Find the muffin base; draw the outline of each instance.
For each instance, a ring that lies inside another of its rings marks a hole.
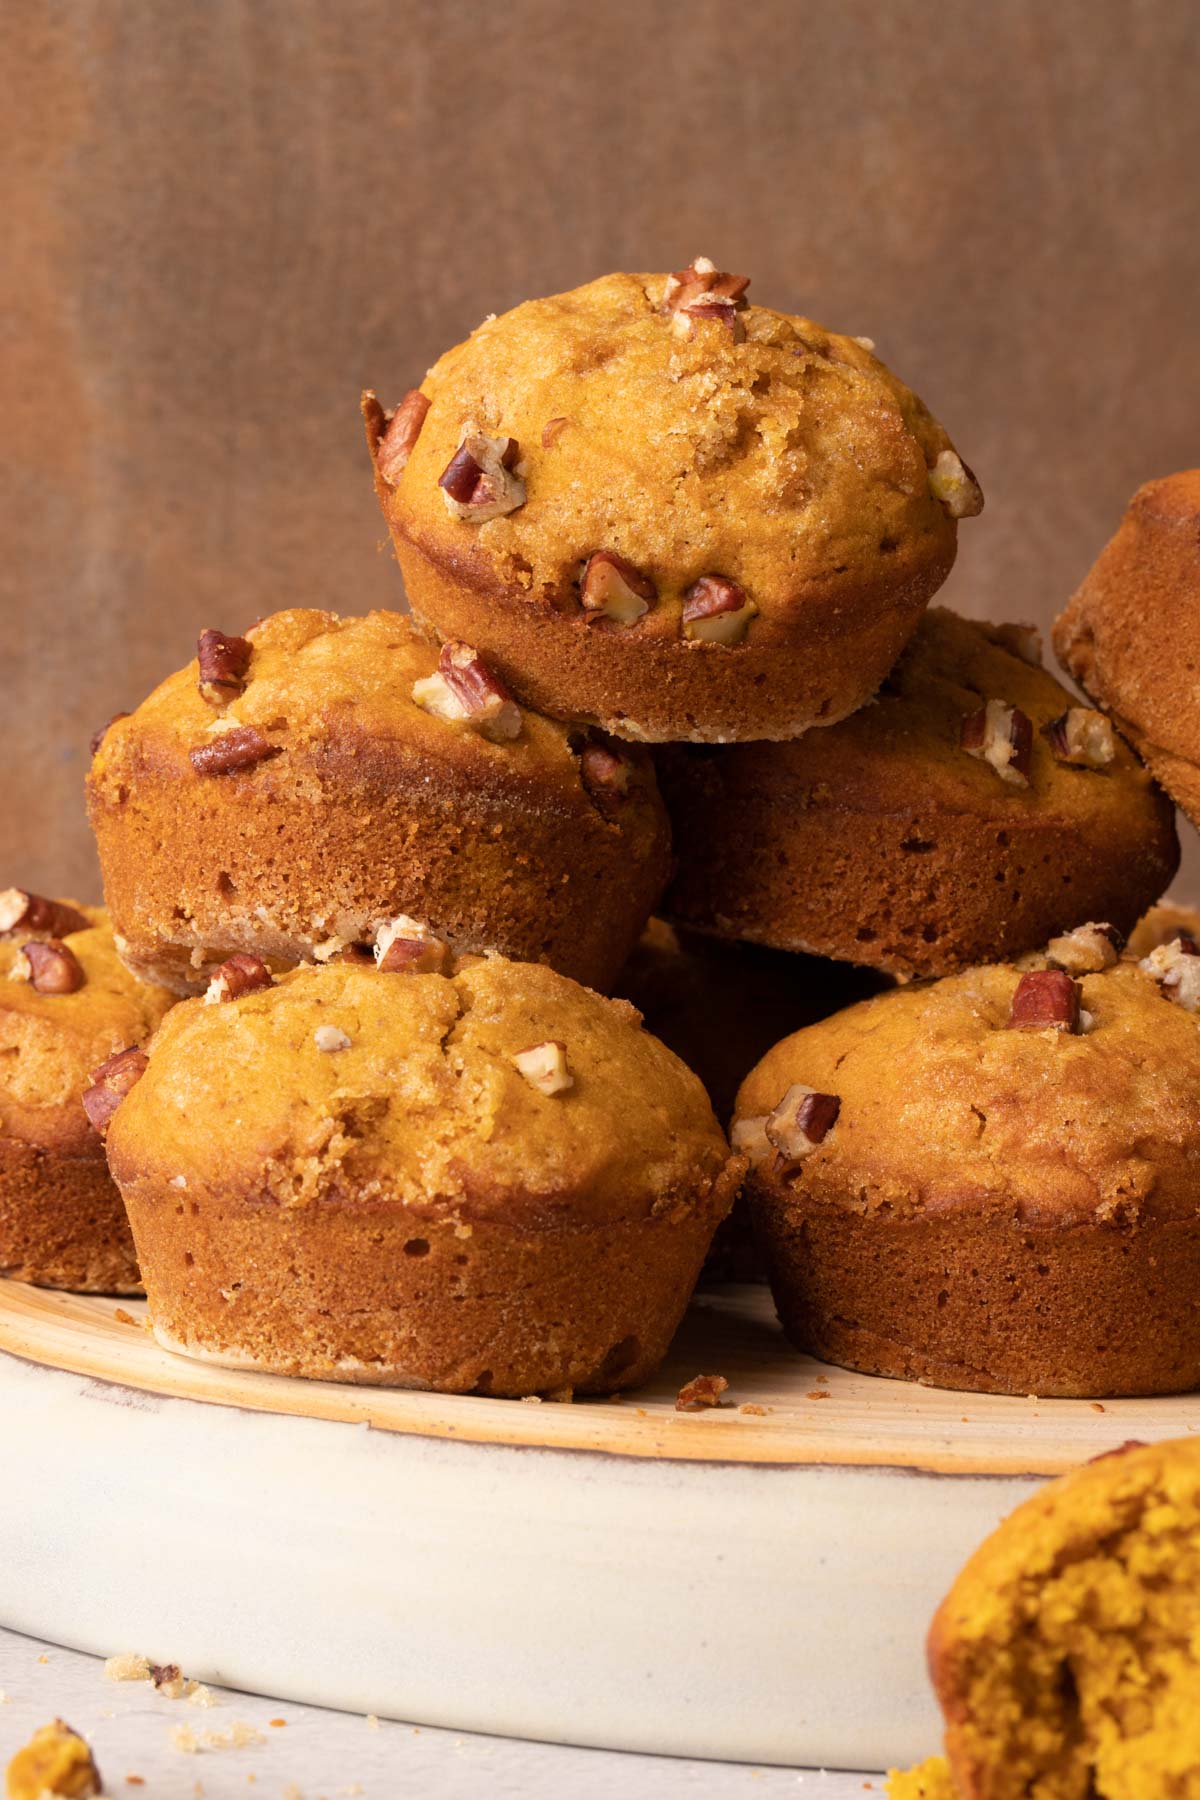
[[[1168,885],[1178,866],[1179,848],[1166,802],[1130,842],[1141,853],[1118,858],[1112,845],[1095,842],[1061,818],[989,820],[934,811],[861,812],[838,806],[791,805],[772,783],[766,761],[740,750],[744,769],[720,768],[716,803],[703,782],[689,781],[687,765],[667,752],[656,760],[675,835],[678,870],[660,908],[664,915],[695,930],[880,969],[901,977],[946,974],[982,962],[1005,960],[1040,947],[1060,931],[1088,919],[1105,919],[1125,934]]]
[[[256,1207],[129,1192],[156,1337],[164,1347],[217,1362],[307,1378],[501,1396],[572,1391],[610,1393],[645,1381],[661,1359],[687,1304],[714,1230],[730,1204],[735,1179],[728,1179],[683,1219],[664,1216],[594,1228],[552,1227],[538,1233],[482,1221],[470,1227],[369,1206]]]
[[[902,1219],[871,1218],[775,1192],[756,1178],[749,1187],[752,1211],[782,1324],[795,1345],[821,1359],[858,1371],[954,1389],[1046,1397],[1112,1397],[1189,1391],[1200,1383],[1200,1316],[1194,1300],[1200,1281],[1200,1220],[1149,1221],[1128,1227],[1090,1223],[1048,1230],[974,1213]]]
[[[757,618],[743,643],[732,647],[683,641],[677,620],[652,611],[637,627],[610,629],[591,623],[572,596],[559,603],[485,584],[473,562],[442,567],[392,523],[393,536],[413,614],[444,639],[462,639],[478,649],[524,703],[551,717],[582,720],[626,740],[713,742],[792,739],[811,727],[835,724],[872,698],[909,639],[927,603],[949,574],[954,558],[954,541],[919,546],[888,586],[841,585],[835,578],[803,597],[812,619],[785,628]]]
[[[66,1157],[10,1139],[0,1139],[0,1276],[40,1286],[79,1292],[137,1296],[142,1290],[130,1227],[120,1195],[101,1158]]]

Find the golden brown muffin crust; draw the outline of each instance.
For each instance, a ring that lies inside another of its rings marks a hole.
[[[298,608],[274,615],[249,630],[252,653],[244,690],[217,709],[199,693],[196,662],[167,679],[133,714],[111,725],[92,764],[88,799],[115,928],[128,963],[184,991],[204,985],[204,968],[239,950],[267,956],[283,964],[372,938],[380,925],[398,913],[421,919],[463,950],[499,949],[551,962],[600,986],[607,985],[650,910],[667,874],[668,830],[651,769],[640,751],[621,751],[624,787],[609,806],[584,782],[588,735],[523,710],[517,737],[495,743],[466,722],[436,716],[413,699],[413,686],[435,674],[439,654],[403,616],[382,612],[354,619]],[[244,770],[223,774],[197,773],[191,755],[246,727],[258,732],[271,754]]]
[[[638,1014],[623,1001],[608,1001],[540,966],[470,958],[455,975],[389,975],[347,964],[289,971],[274,986],[226,1004],[184,1003],[172,1012],[155,1041],[148,1070],[119,1110],[109,1133],[109,1159],[119,1181],[184,1175],[189,1192],[238,1192],[248,1205],[307,1205],[329,1198],[351,1207],[380,1200],[421,1217],[463,1224],[511,1219],[545,1228],[670,1215],[720,1180],[730,1156],[700,1084],[664,1046],[637,1026]],[[543,1095],[514,1066],[514,1054],[545,1040],[563,1043],[574,1085],[560,1096]],[[346,1033],[351,1045],[332,1054],[319,1049],[315,1034],[325,1025]],[[219,1121],[236,1117],[236,1132],[221,1132]]]
[[[945,973],[972,963],[1021,954],[1086,919],[1106,918],[1125,932],[1171,879],[1180,858],[1171,805],[1119,735],[1111,762],[1103,768],[1070,765],[1056,757],[1043,729],[1075,703],[1053,676],[1010,648],[1012,628],[994,627],[934,607],[925,617],[876,700],[840,724],[787,744],[750,744],[710,749],[672,746],[655,753],[661,785],[672,818],[677,869],[663,909],[681,922],[722,935],[822,954],[904,975]],[[961,747],[962,722],[992,699],[1022,710],[1033,726],[1028,786],[1014,785]]]

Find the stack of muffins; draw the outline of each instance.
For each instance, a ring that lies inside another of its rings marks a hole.
[[[741,1187],[786,1327],[800,1346],[852,1366],[968,1386],[1092,1393],[1185,1387],[1200,1378],[1200,1329],[1185,1304],[1200,1246],[1190,1171],[1200,1150],[1200,960],[1186,931],[1131,961],[1121,945],[1178,866],[1172,807],[1104,710],[1080,704],[1042,668],[1035,632],[926,610],[983,495],[944,430],[863,341],[749,303],[745,280],[701,259],[670,276],[615,275],[487,321],[390,411],[363,397],[374,479],[413,614],[283,610],[236,636],[206,629],[193,662],[97,736],[88,790],[109,916],[13,891],[0,899],[7,1063],[0,1090],[0,1268],[24,1280],[129,1292],[140,1267],[158,1340],[185,1354],[302,1375],[504,1395],[610,1392],[644,1381],[661,1357]],[[1128,618],[1107,653],[1091,606],[1076,600],[1063,625],[1067,659],[1169,783],[1187,748],[1122,700]],[[1136,613],[1119,566],[1103,582],[1111,609]]]

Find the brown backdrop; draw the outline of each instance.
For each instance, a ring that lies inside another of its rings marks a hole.
[[[1139,480],[1196,462],[1200,353],[1196,172],[1200,167],[1200,44],[1191,0],[825,0],[610,0],[592,7],[547,0],[324,0],[9,0],[7,164],[0,219],[17,278],[14,328],[3,335],[4,800],[0,805],[0,879],[88,895],[97,885],[79,794],[90,730],[188,657],[199,626],[239,627],[276,605],[317,602],[352,611],[399,600],[399,578],[382,545],[356,414],[361,384],[393,396],[486,313],[616,267],[671,268],[701,251],[752,274],[758,298],[876,338],[882,352],[943,417],[983,479],[989,511],[968,526],[947,597],[967,611],[1049,619],[1086,567]]]

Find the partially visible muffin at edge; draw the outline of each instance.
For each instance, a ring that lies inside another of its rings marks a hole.
[[[936,607],[928,612],[875,701],[835,727],[789,743],[709,747],[663,746],[654,755],[672,825],[676,871],[661,908],[670,918],[697,929],[879,968],[901,976],[938,974],[1027,952],[1065,928],[1099,917],[1126,931],[1169,884],[1180,860],[1172,805],[1102,714],[1081,706],[1037,661],[1037,634],[1025,627],[987,625]]]
[[[116,1053],[140,1045],[152,1034],[174,1000],[170,993],[137,980],[119,961],[104,911],[69,901],[48,901],[10,889],[0,895],[0,918],[7,926],[0,940],[0,1275],[44,1286],[87,1292],[136,1293],[141,1288],[132,1239],[120,1195],[109,1175],[102,1146],[85,1113],[83,1099],[94,1069]],[[35,902],[33,921],[6,924],[21,899]]]
[[[371,393],[363,401],[378,491],[414,611],[445,636],[475,642],[520,696],[547,713],[588,719],[623,737],[651,740],[785,738],[853,712],[881,682],[954,560],[957,519],[983,506],[976,481],[921,401],[859,340],[745,301],[745,282],[700,259],[677,275],[614,274],[490,319],[443,357],[389,415]]]
[[[753,1158],[747,1197],[785,1328],[799,1347],[864,1372],[984,1391],[1094,1396],[1185,1391],[1200,1383],[1200,1187],[1200,957],[1177,946],[1144,964],[1120,959],[1102,927],[1057,940],[1034,969],[991,966],[885,993],[791,1036],[766,1055],[741,1088],[731,1140]]]
[[[600,989],[607,987],[642,928],[667,877],[669,830],[646,755],[518,708],[467,645],[441,650],[422,639],[405,616],[380,611],[355,619],[301,608],[278,613],[252,626],[227,657],[201,658],[167,679],[135,712],[110,724],[95,755],[88,783],[89,809],[118,946],[130,967],[183,993],[201,989],[211,968],[238,951],[282,965],[350,953],[396,916],[417,921],[465,952],[492,951],[545,962]]]
[[[503,1395],[556,1391],[608,1392],[643,1381],[659,1362],[686,1304],[715,1228],[730,1206],[745,1164],[731,1153],[697,1078],[644,1030],[628,1003],[606,1000],[542,966],[468,958],[453,975],[382,973],[351,964],[299,968],[241,999],[181,1002],[154,1041],[146,1072],[119,1106],[108,1130],[109,1161],[130,1213],[156,1333],[163,1345],[196,1356],[305,1376]]]
[[[1200,475],[1200,468],[1148,482],[1135,493],[1118,529],[1055,624],[1054,643],[1061,662],[1097,704],[1111,711],[1154,773],[1195,824],[1200,821]]]

